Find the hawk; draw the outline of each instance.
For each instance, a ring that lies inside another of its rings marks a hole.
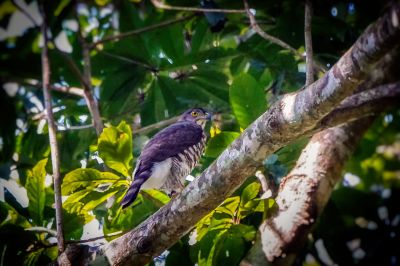
[[[178,121],[157,133],[144,147],[137,161],[133,175],[134,179],[121,202],[122,209],[127,207],[134,202],[141,188],[148,189],[162,189],[170,195],[175,192],[179,192],[184,188],[183,183],[186,177],[195,167],[204,151],[206,142],[206,136],[204,129],[207,121],[211,119],[211,114],[202,108],[192,108],[183,113]]]

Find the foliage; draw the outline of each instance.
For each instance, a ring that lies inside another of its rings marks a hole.
[[[156,190],[142,191],[131,208],[121,211],[119,204],[128,186],[140,150],[156,130],[138,135],[135,130],[176,116],[189,107],[202,106],[214,112],[216,119],[201,163],[193,173],[199,174],[232,143],[247,126],[284,94],[300,89],[305,82],[304,62],[286,50],[261,38],[249,29],[248,20],[243,14],[226,14],[227,22],[220,32],[213,32],[202,13],[176,23],[102,43],[90,50],[91,82],[99,102],[102,121],[107,125],[99,137],[89,125],[92,117],[83,97],[52,90],[52,105],[57,125],[61,162],[64,227],[66,240],[80,240],[89,230],[88,224],[95,221],[101,226],[98,235],[127,231],[135,227],[169,201],[168,195]],[[3,114],[0,119],[0,262],[5,265],[45,265],[58,256],[54,236],[48,231],[55,230],[54,192],[51,177],[51,163],[41,87],[40,57],[42,38],[39,31],[10,0],[0,3],[0,86],[0,103]],[[399,110],[392,110],[377,120],[347,164],[345,172],[353,175],[352,179],[347,178],[335,191],[309,243],[299,258],[299,263],[309,264],[310,255],[318,264],[326,263],[317,249],[317,240],[322,240],[333,262],[343,265],[372,262],[389,264],[389,258],[398,259],[399,214],[398,205],[399,173]],[[47,1],[45,7],[52,38],[49,47],[52,85],[83,88],[81,73],[83,69],[82,47],[77,34],[77,22],[83,30],[85,41],[90,44],[117,34],[145,28],[158,23],[191,15],[187,12],[156,10],[149,1],[119,1],[97,0],[81,2],[75,7],[75,1]],[[274,213],[275,201],[271,198],[260,198],[263,193],[257,180],[252,176],[238,190],[199,222],[194,230],[173,246],[166,257],[156,258],[170,265],[238,265],[251,246],[260,223]],[[314,2],[313,35],[315,57],[323,64],[332,65],[354,41],[363,29],[379,15],[386,3],[345,3],[340,1]],[[300,52],[304,51],[303,42],[303,12],[298,1],[269,1],[250,1],[261,27],[271,34],[287,42]],[[277,183],[291,168],[309,139],[301,139],[276,152],[264,160],[265,174]],[[223,8],[242,8],[241,2],[221,0],[217,4]],[[30,1],[26,7],[35,20],[39,17],[37,1]],[[167,3],[180,6],[197,6],[199,2],[176,0]],[[348,248],[350,242],[359,239],[362,243],[355,248]],[[361,258],[359,248],[368,254]],[[31,231],[33,227],[47,230]]]

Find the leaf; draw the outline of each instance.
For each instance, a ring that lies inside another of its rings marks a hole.
[[[233,197],[227,198],[220,206],[215,209],[215,211],[220,212],[222,212],[230,215],[233,217],[238,206],[240,202],[240,198],[239,196],[235,196]]]
[[[241,200],[240,204],[241,206],[245,206],[247,202],[251,201],[253,199],[258,195],[260,189],[260,185],[258,182],[254,182],[248,185],[244,188],[241,196]]]
[[[83,233],[83,229],[84,225],[90,222],[93,218],[93,216],[87,214],[83,214],[73,213],[66,211],[64,207],[63,218],[63,222],[64,220],[63,226],[65,235],[65,239],[72,240],[77,240],[81,239]]]
[[[112,173],[108,172],[101,172],[98,170],[89,168],[85,169],[80,168],[72,171],[65,175],[62,185],[62,195],[70,195],[75,192],[82,190],[92,190],[98,187],[98,186],[106,183],[117,184],[117,182],[123,184],[128,184],[128,181],[125,180]]]
[[[262,88],[252,76],[244,73],[234,78],[230,91],[230,101],[232,109],[241,127],[245,128],[257,118],[264,112],[267,106],[266,99],[264,92]]]
[[[134,205],[122,211],[121,210],[119,205],[115,205],[109,210],[108,215],[105,220],[103,230],[104,234],[109,234],[118,231],[126,231],[131,229],[135,227],[159,209],[159,207],[154,204],[149,200],[145,199],[140,193]],[[111,215],[115,207],[119,210],[115,215]]]
[[[199,242],[198,263],[199,266],[208,266],[215,265],[216,256],[221,248],[224,240],[227,235],[226,233],[227,231],[226,229],[224,230],[217,230],[211,231]]]
[[[145,192],[153,198],[160,203],[164,205],[168,203],[171,199],[164,193],[158,190],[154,189],[147,190],[146,188]]]
[[[132,172],[133,155],[132,154],[132,135],[130,126],[126,122],[122,121],[116,128],[112,126],[104,129],[100,136],[98,140],[98,149],[99,155],[104,161],[107,166],[122,174],[123,176],[128,177]]]
[[[43,212],[45,205],[46,198],[45,185],[46,170],[45,168],[47,163],[47,159],[43,159],[36,164],[32,170],[28,172],[27,181],[25,187],[27,189],[27,193],[29,201],[28,209],[31,216],[33,220],[36,225],[43,225]]]
[[[214,137],[209,140],[205,151],[205,155],[209,157],[216,158],[241,134],[237,132],[233,132],[225,131],[218,134]]]
[[[166,101],[161,91],[159,83],[155,79],[150,87],[141,110],[141,117],[146,118],[143,122],[144,126],[166,119],[166,112],[167,108]]]

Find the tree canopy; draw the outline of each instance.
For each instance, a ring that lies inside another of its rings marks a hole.
[[[129,264],[201,265],[264,265],[268,264],[325,265],[381,264],[395,265],[399,262],[400,184],[400,74],[396,64],[400,58],[400,4],[396,1],[379,1],[372,4],[364,1],[205,1],[160,0],[28,1],[5,0],[0,5],[0,105],[2,109],[0,135],[0,265],[41,265],[56,261],[60,264],[86,264],[94,257],[108,260],[113,265]],[[142,190],[132,207],[122,210],[119,204],[131,181],[131,176],[142,148],[156,132],[175,121],[184,110],[198,106],[213,112],[213,123],[207,127],[209,138],[202,161],[187,179],[187,188],[173,200],[159,190]]]

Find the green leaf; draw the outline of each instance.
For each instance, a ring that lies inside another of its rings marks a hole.
[[[125,180],[112,173],[108,172],[101,172],[98,170],[89,168],[85,169],[80,168],[72,171],[67,174],[64,178],[62,185],[62,195],[69,195],[75,192],[83,190],[87,190],[89,191],[95,189],[95,188],[102,189],[102,185],[128,185],[128,181]]]
[[[209,140],[205,151],[205,155],[209,157],[215,158],[219,156],[227,147],[229,145],[241,134],[237,132],[233,132],[225,131],[218,134],[214,137]]]
[[[104,129],[100,136],[98,140],[98,149],[99,155],[104,161],[107,166],[122,174],[123,176],[128,177],[132,172],[133,155],[132,154],[132,135],[130,126],[126,122],[122,121],[116,128],[112,126]]]
[[[33,220],[36,225],[43,225],[43,212],[45,205],[46,196],[45,189],[45,184],[46,170],[45,168],[47,163],[47,159],[43,159],[37,163],[31,171],[28,171],[27,181],[25,186],[27,190],[28,200],[29,198],[29,204],[28,209],[31,216]]]
[[[260,189],[260,185],[258,182],[254,182],[248,185],[244,188],[241,196],[241,200],[240,204],[241,206],[245,206],[247,202],[251,201],[253,199],[258,195]]]
[[[232,217],[234,217],[236,211],[239,205],[240,201],[240,197],[239,196],[235,196],[233,197],[227,198],[220,206],[215,209],[216,212],[220,212],[225,213],[231,216]]]
[[[245,128],[257,118],[265,111],[267,106],[265,94],[262,88],[259,84],[251,75],[246,74],[242,74],[234,78],[230,91],[230,101],[232,109],[241,127]]]
[[[159,206],[156,206],[152,201],[145,198],[140,194],[133,205],[126,209],[121,211],[120,206],[115,204],[112,208],[108,210],[108,217],[106,217],[103,229],[104,234],[109,234],[118,231],[126,231],[131,229],[135,227],[159,209]],[[115,210],[115,209],[119,210],[113,215],[112,214]]]
[[[154,189],[147,190],[146,188],[145,193],[146,193],[152,197],[155,200],[163,205],[167,204],[171,199],[164,193],[158,190]]]
[[[93,216],[87,214],[83,214],[73,213],[66,211],[64,207],[63,218],[63,222],[64,220],[63,226],[65,235],[65,239],[72,240],[78,240],[82,237],[83,229],[84,225],[90,222],[93,218]]]

